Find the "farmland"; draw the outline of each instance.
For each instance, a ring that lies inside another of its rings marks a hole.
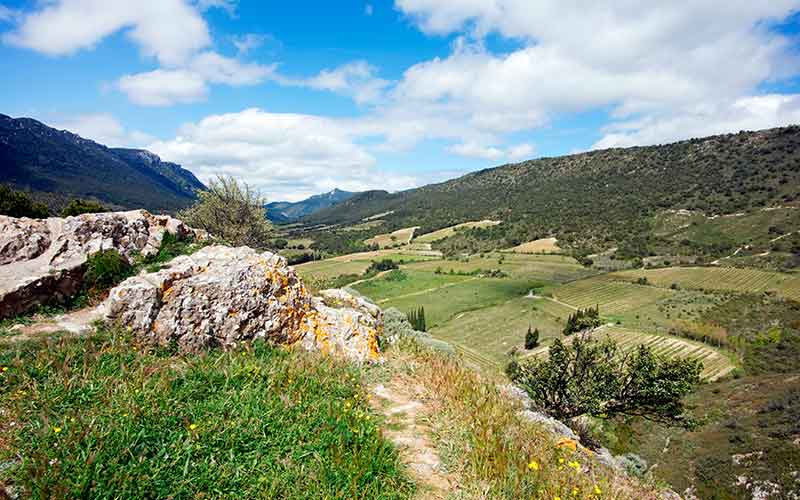
[[[363,242],[367,245],[377,245],[381,248],[386,248],[404,245],[410,243],[413,237],[415,232],[418,227],[409,227],[407,228],[399,229],[390,233],[380,234],[368,239]]]
[[[650,334],[636,330],[613,326],[603,326],[592,332],[592,337],[600,339],[609,339],[615,341],[622,352],[627,352],[643,344],[650,347],[657,354],[669,357],[673,357],[697,359],[703,361],[703,371],[700,376],[706,380],[715,380],[724,376],[732,371],[736,367],[729,358],[715,349],[704,344],[670,336]],[[546,345],[537,349],[530,351],[529,356],[545,356],[549,349]],[[575,337],[567,337],[568,340]]]
[[[452,226],[428,233],[415,238],[414,241],[420,243],[430,243],[444,239],[453,235],[458,230],[473,228],[481,228],[488,227],[500,224],[500,221],[483,220],[485,221],[467,222]]]
[[[560,253],[561,249],[558,247],[556,238],[546,238],[542,239],[539,239],[518,245],[507,250],[507,251],[517,253]]]
[[[602,313],[613,314],[627,312],[647,304],[652,303],[669,295],[673,291],[666,289],[639,285],[615,279],[605,275],[568,283],[554,291],[554,298],[580,308],[592,307],[598,305]]]

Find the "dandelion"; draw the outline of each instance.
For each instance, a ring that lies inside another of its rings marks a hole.
[[[62,430],[62,428],[57,426],[55,427],[53,427],[53,432],[57,434],[61,432]]]
[[[540,465],[539,464],[536,460],[532,460],[528,465],[528,468],[532,471],[537,471],[540,469]]]
[[[193,423],[189,425],[189,429],[192,430],[196,430],[198,427],[198,425],[194,423]]]

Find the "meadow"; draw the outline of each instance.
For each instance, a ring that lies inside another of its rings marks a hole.
[[[456,231],[464,229],[490,227],[501,223],[498,221],[484,220],[486,221],[467,222],[434,231],[414,238],[414,242],[421,243],[432,243],[444,239],[453,235]]]

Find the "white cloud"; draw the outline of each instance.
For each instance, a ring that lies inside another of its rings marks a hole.
[[[508,149],[508,155],[509,159],[513,161],[526,160],[531,159],[535,153],[535,147],[532,145],[527,143],[523,143],[513,146]]]
[[[2,5],[0,5],[0,22],[5,22],[14,21],[20,17],[21,13],[18,11]]]
[[[701,137],[745,130],[756,130],[800,123],[800,94],[783,95],[779,94],[743,97],[729,103],[714,105],[700,105],[662,116],[650,116],[642,119],[618,122],[606,127],[606,134],[592,148],[597,149],[666,143],[692,137]]]
[[[141,0],[134,2],[127,0],[60,0],[53,2],[43,2],[38,10],[24,15],[17,29],[4,35],[4,40],[10,44],[35,50],[52,56],[72,54],[82,49],[90,49],[103,39],[121,30],[126,30],[127,36],[137,43],[144,54],[156,57],[162,64],[175,65],[183,62],[196,51],[210,44],[211,40],[207,24],[195,9],[183,0]]]
[[[374,157],[357,143],[357,132],[347,122],[305,114],[271,113],[254,108],[239,112],[209,116],[198,122],[184,125],[174,140],[154,142],[147,147],[165,160],[177,162],[190,169],[204,181],[219,174],[232,175],[257,187],[271,200],[298,199],[337,187],[350,190],[363,190],[372,188],[403,189],[416,185],[416,180],[410,176],[398,176],[379,171]]]
[[[188,67],[208,81],[214,83],[222,83],[234,86],[251,85],[260,83],[275,71],[277,65],[266,66],[254,63],[245,63],[235,59],[222,56],[214,52],[204,52],[195,57],[190,63]]]
[[[384,97],[385,91],[391,82],[377,77],[377,68],[364,61],[353,61],[332,69],[324,69],[316,76],[302,79],[285,77],[278,77],[278,82],[285,85],[307,87],[319,90],[325,90],[351,97],[359,104],[375,103]]]
[[[557,0],[396,0],[396,7],[410,17],[422,31],[431,34],[460,34],[449,56],[422,62],[409,68],[392,91],[390,103],[381,110],[385,117],[403,116],[402,109],[420,110],[417,116],[405,123],[395,122],[389,142],[407,146],[425,137],[454,138],[453,152],[466,151],[468,145],[502,144],[506,134],[538,128],[560,115],[595,110],[610,110],[614,120],[625,122],[646,119],[651,123],[685,123],[701,109],[725,110],[744,97],[756,95],[761,83],[797,74],[799,66],[788,39],[768,29],[771,22],[782,20],[800,7],[800,0],[778,0],[771,2],[704,0],[657,3],[644,8],[638,0],[623,0],[616,2],[564,2]],[[502,54],[488,51],[481,40],[491,32],[516,41],[520,47]],[[495,150],[470,151],[485,157],[497,156]],[[777,126],[777,115],[759,122]]]
[[[145,106],[166,106],[178,103],[190,103],[204,100],[208,92],[208,88],[202,76],[190,71],[182,70],[167,70],[160,69],[149,72],[122,76],[117,83],[118,88],[125,93],[132,102]]]
[[[238,4],[238,0],[197,0],[197,5],[200,10],[204,11],[208,10],[212,8],[218,8],[224,10],[229,16],[234,17],[236,16],[236,11]]]
[[[243,55],[262,46],[267,40],[273,38],[268,35],[253,33],[249,33],[232,37],[232,42],[236,48],[239,55]]]
[[[66,130],[109,147],[141,147],[155,140],[153,137],[140,131],[127,131],[115,117],[107,113],[97,113],[95,114],[85,114],[54,121],[52,127]]]
[[[473,143],[463,143],[448,147],[448,151],[461,156],[497,161],[505,156],[505,152],[495,147],[489,146],[483,146]]]

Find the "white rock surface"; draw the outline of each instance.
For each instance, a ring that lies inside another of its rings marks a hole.
[[[89,256],[102,250],[115,249],[124,257],[130,261],[137,253],[146,256],[158,252],[164,233],[172,233],[180,239],[191,234],[200,237],[205,236],[189,228],[180,221],[168,216],[155,216],[143,210],[136,211],[88,214],[72,217],[41,220],[0,216],[0,318],[15,316],[45,302],[59,302],[75,294],[80,288],[83,275],[83,267]]]

